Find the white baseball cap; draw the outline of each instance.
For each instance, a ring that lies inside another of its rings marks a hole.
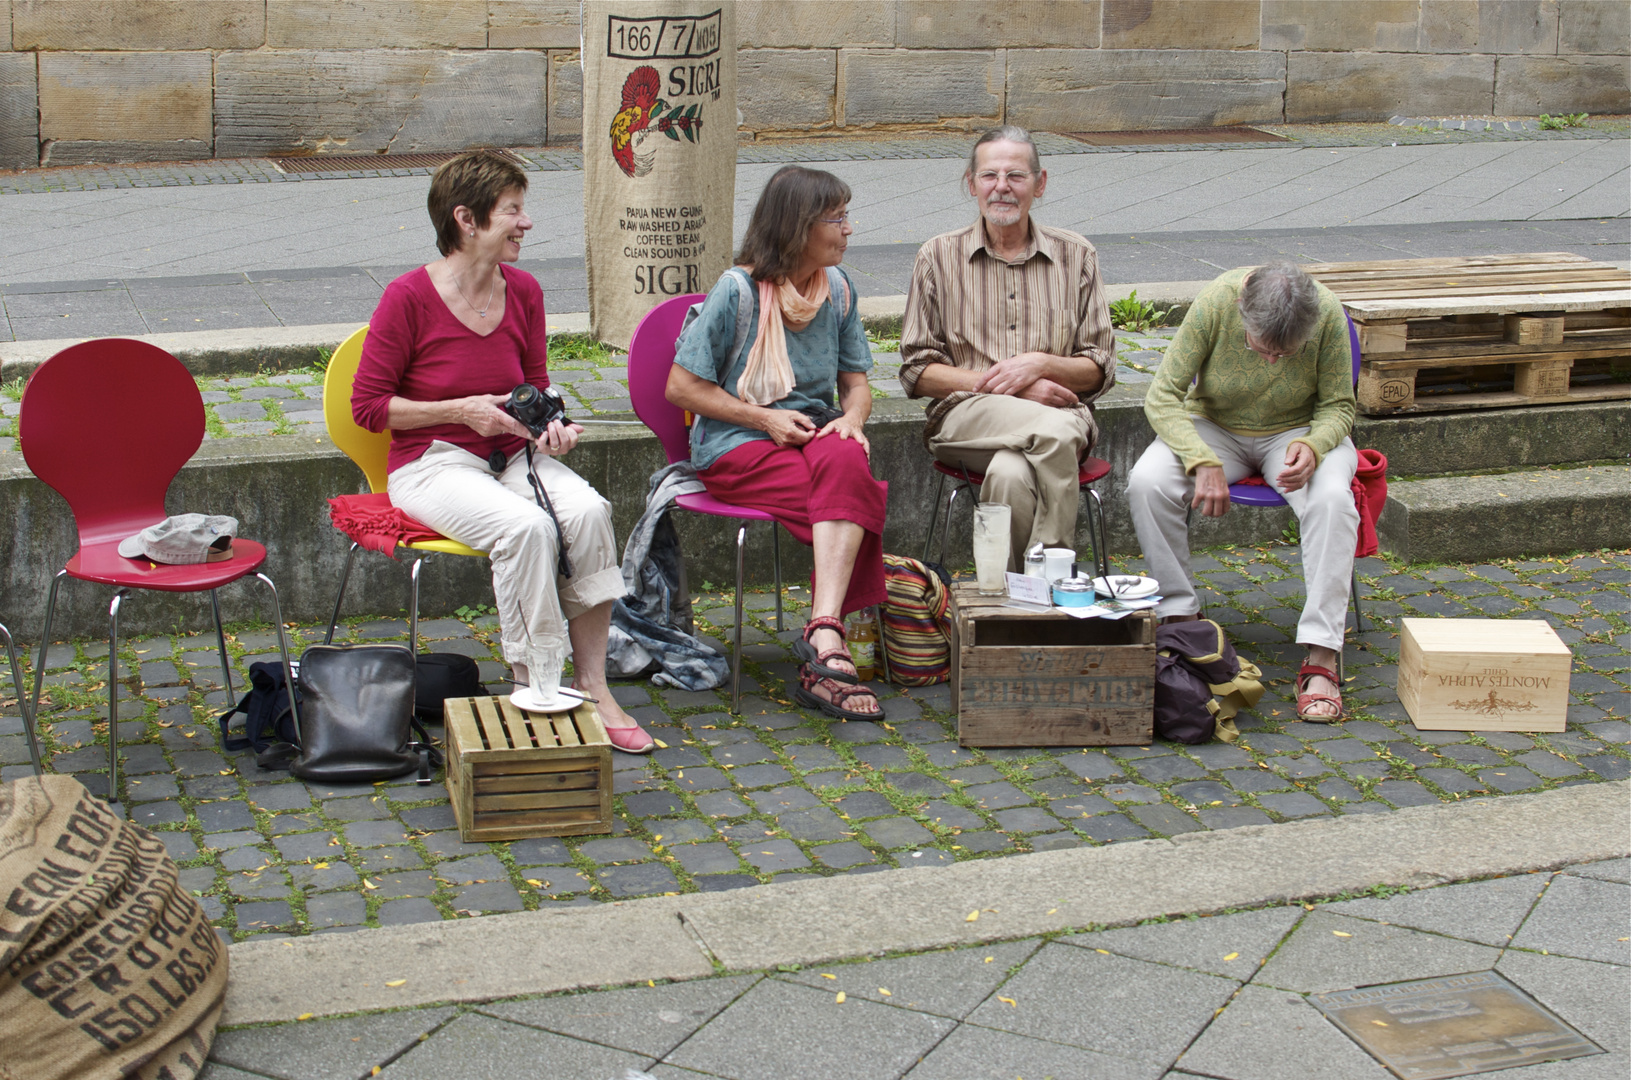
[[[232,541],[238,529],[239,521],[229,516],[190,513],[169,517],[120,542],[117,553],[127,558],[146,558],[155,563],[172,564],[199,564],[232,558]]]

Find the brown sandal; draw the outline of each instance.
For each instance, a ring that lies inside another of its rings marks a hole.
[[[793,691],[794,698],[802,705],[816,709],[831,717],[847,720],[877,720],[883,717],[881,705],[873,691],[864,684],[839,684],[832,680],[818,675],[812,670],[814,666],[806,664],[800,671],[800,683]],[[878,705],[878,710],[871,712],[863,712],[846,708],[844,702],[855,696],[870,696]],[[823,698],[813,692],[813,686],[825,680],[829,685],[832,695],[831,699]]]
[[[841,684],[854,685],[860,682],[855,672],[847,672],[827,666],[828,661],[837,658],[854,664],[846,647],[819,652],[810,641],[813,632],[824,629],[835,631],[841,639],[845,637],[845,629],[841,620],[828,616],[811,618],[805,627],[800,640],[794,642],[792,648],[794,655],[808,671],[813,672],[817,677],[830,679]]]
[[[1340,688],[1341,684],[1338,674],[1327,668],[1305,662],[1299,670],[1296,684],[1297,696],[1296,700],[1298,719],[1305,722],[1329,724],[1343,720],[1346,716],[1341,696],[1308,691],[1304,689],[1310,676],[1320,676],[1328,679],[1335,686]],[[1309,705],[1329,703],[1336,707],[1336,714],[1312,713],[1307,712]]]

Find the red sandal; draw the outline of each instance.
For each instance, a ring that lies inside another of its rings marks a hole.
[[[1325,678],[1340,689],[1341,681],[1337,673],[1327,668],[1305,662],[1299,670],[1296,685],[1297,695],[1296,702],[1299,721],[1327,724],[1345,719],[1345,709],[1340,695],[1332,695],[1304,690],[1309,677],[1318,676]],[[1307,712],[1309,705],[1331,703],[1337,710],[1335,714],[1312,713]]]
[[[840,684],[830,679],[818,675],[812,670],[814,665],[805,664],[800,671],[800,683],[793,691],[794,699],[802,705],[816,709],[831,717],[847,720],[881,720],[883,716],[880,701],[878,710],[871,712],[862,712],[846,708],[843,703],[855,696],[867,696],[877,701],[875,693],[864,684]],[[812,691],[815,684],[823,681],[828,682],[832,695],[831,699],[824,699]]]
[[[837,658],[854,664],[846,647],[819,652],[809,640],[814,631],[825,629],[835,631],[841,639],[845,637],[845,627],[839,619],[829,616],[819,616],[809,620],[800,639],[792,644],[793,653],[807,671],[813,672],[818,678],[826,678],[842,684],[853,685],[859,682],[856,674],[827,666],[827,661]]]

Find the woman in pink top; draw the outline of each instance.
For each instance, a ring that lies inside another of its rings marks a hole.
[[[548,387],[545,311],[540,287],[530,274],[502,265],[518,261],[524,234],[533,226],[523,207],[527,176],[511,160],[491,151],[475,151],[441,165],[432,179],[428,207],[443,258],[394,280],[386,289],[369,327],[351,398],[355,420],[370,431],[391,430],[388,491],[394,505],[435,530],[490,555],[504,654],[519,685],[529,682],[529,655],[570,640],[576,688],[594,699],[614,745],[629,752],[649,752],[655,743],[616,703],[605,681],[605,657],[612,602],[626,592],[617,559],[609,503],[557,458],[575,447],[582,428],[554,421],[536,438],[501,406],[519,383]],[[530,473],[526,445],[534,444]]]

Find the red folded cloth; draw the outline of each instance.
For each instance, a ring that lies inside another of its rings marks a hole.
[[[1351,486],[1356,507],[1360,516],[1356,557],[1364,557],[1376,554],[1379,548],[1376,526],[1387,500],[1387,458],[1375,449],[1360,449],[1358,453],[1359,462],[1354,481]]]
[[[355,542],[370,550],[381,552],[393,558],[395,549],[413,542],[444,539],[442,535],[410,517],[392,505],[388,495],[383,493],[340,496],[329,499],[332,524]]]

